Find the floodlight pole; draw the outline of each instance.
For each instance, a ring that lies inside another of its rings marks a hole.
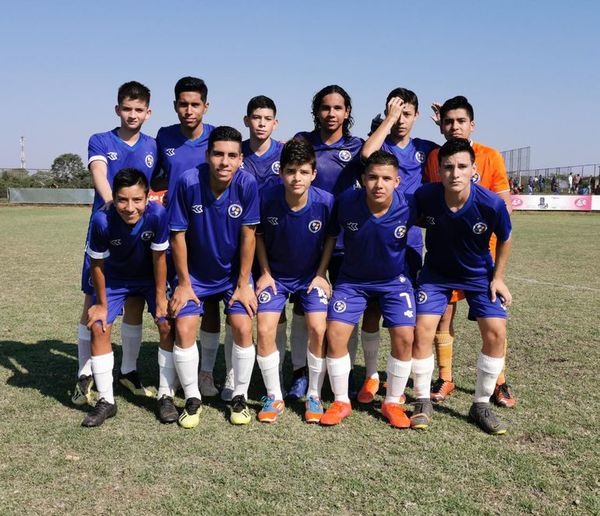
[[[21,135],[20,140],[20,154],[21,168],[24,169],[26,168],[25,144],[25,137]]]

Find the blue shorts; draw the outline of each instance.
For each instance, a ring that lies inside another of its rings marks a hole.
[[[383,316],[383,326],[388,328],[402,326],[415,326],[416,319],[414,294],[409,282],[392,284],[387,290],[370,290],[367,285],[359,288],[355,285],[344,283],[336,285],[329,305],[327,319],[341,322],[351,325],[356,325],[364,312],[368,301],[372,300],[378,302],[380,310]]]
[[[420,284],[416,292],[417,315],[443,315],[447,305],[452,295],[453,288],[428,283],[426,284]],[[473,321],[479,318],[507,318],[507,309],[502,304],[502,299],[498,296],[493,304],[488,291],[474,290],[464,290],[465,297],[469,305],[468,319]]]
[[[200,300],[200,304],[197,305],[194,301],[189,301],[180,311],[175,318],[179,318],[189,316],[202,316],[204,312],[204,302],[208,300],[215,301],[223,301],[225,305],[225,314],[230,315],[237,314],[248,315],[248,314],[245,308],[239,301],[235,301],[231,308],[228,304],[235,290],[233,287],[223,292],[217,294],[203,295],[200,289],[192,285],[195,294]]]
[[[107,305],[107,323],[112,324],[117,317],[123,313],[123,309],[125,302],[128,297],[143,297],[148,305],[148,310],[154,317],[156,310],[156,288],[154,283],[144,282],[132,283],[119,286],[106,286]],[[95,294],[92,294],[93,305],[98,301]]]
[[[318,312],[327,312],[328,306],[328,299],[324,291],[319,288],[314,288],[309,294],[306,288],[302,288],[294,291],[289,290],[280,283],[276,281],[277,294],[274,294],[270,287],[262,291],[258,297],[258,313],[269,312],[274,312],[281,313],[289,296],[294,296],[294,302],[298,302],[305,313]]]

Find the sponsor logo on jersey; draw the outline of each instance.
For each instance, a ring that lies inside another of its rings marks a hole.
[[[344,313],[347,307],[345,302],[343,301],[336,301],[333,305],[333,310],[337,313]]]
[[[114,161],[118,159],[118,155],[117,152],[108,152],[107,155],[108,159],[109,159],[112,161]]]
[[[271,169],[274,174],[279,174],[280,170],[280,161],[276,161],[271,165]]]
[[[269,292],[265,291],[264,291],[260,293],[258,297],[258,301],[260,304],[264,304],[269,302],[271,299],[271,295]]]
[[[341,161],[345,162],[349,162],[352,158],[352,155],[350,151],[345,149],[341,150],[340,150],[338,155]]]
[[[238,204],[231,204],[228,209],[228,213],[231,218],[237,218],[241,216],[243,210],[241,206]]]
[[[308,226],[309,230],[313,233],[317,233],[321,228],[323,223],[319,220],[313,220],[309,222]]]
[[[319,302],[322,304],[328,305],[328,298],[325,292],[322,288],[318,287],[315,287],[315,289],[319,298]]]
[[[480,234],[484,233],[487,229],[488,228],[486,224],[482,222],[479,222],[475,224],[472,229],[475,234]]]
[[[478,172],[475,172],[471,178],[471,182],[473,183],[477,183],[479,182],[481,177],[480,176]]]
[[[114,246],[120,246],[122,242],[121,243],[121,239],[115,239],[110,241],[110,244]]]
[[[394,234],[395,238],[399,239],[403,238],[406,234],[407,229],[406,226],[402,225],[400,225],[394,230]]]
[[[427,293],[421,290],[419,290],[417,291],[416,300],[417,304],[422,304],[426,302],[428,298]]]
[[[425,153],[421,151],[417,151],[415,154],[415,158],[419,163],[423,163],[424,162],[426,157]]]
[[[195,204],[197,205],[192,205],[192,207],[191,208],[193,213],[199,214],[203,213],[203,205],[199,204]]]
[[[148,168],[152,168],[154,164],[154,156],[151,154],[147,154],[145,158],[145,163]]]
[[[144,242],[145,241],[151,240],[154,236],[154,232],[152,231],[145,231],[141,234],[141,238]]]
[[[415,315],[413,315],[413,310],[407,310],[404,312],[404,316],[411,318]]]
[[[173,157],[175,154],[175,148],[166,148],[165,151],[166,156],[171,157]]]
[[[272,225],[275,226],[279,225],[278,224],[278,217],[267,217],[268,222]]]
[[[426,224],[431,226],[435,225],[435,218],[432,216],[427,216],[426,219]]]
[[[351,231],[358,231],[358,223],[356,222],[350,222],[346,224],[348,229]]]
[[[406,281],[406,277],[404,275],[400,275],[398,278],[399,282],[401,283],[405,283]]]
[[[244,169],[245,168],[244,163],[243,161],[242,163],[241,163],[239,168],[242,169]]]

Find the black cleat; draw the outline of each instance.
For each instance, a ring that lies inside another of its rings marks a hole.
[[[172,396],[163,395],[158,401],[158,415],[159,419],[162,423],[167,424],[177,422],[179,414],[174,404]]]
[[[111,404],[103,398],[101,398],[90,412],[86,415],[81,424],[83,427],[96,427],[102,425],[107,418],[114,417],[117,412],[117,407],[116,403]]]
[[[473,403],[469,411],[469,415],[472,421],[483,431],[492,435],[504,435],[507,431],[507,425],[498,419],[498,418],[490,409],[489,403]]]

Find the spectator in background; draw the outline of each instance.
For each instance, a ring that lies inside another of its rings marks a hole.
[[[533,194],[534,190],[535,180],[534,181],[534,176],[529,176],[528,181],[528,193],[529,195]]]
[[[540,173],[538,180],[538,188],[540,193],[542,193],[544,189],[545,182],[545,178]]]
[[[573,177],[572,173],[569,173],[568,180],[568,193],[571,194],[573,190]]]
[[[589,186],[590,194],[594,195],[597,188],[598,183],[598,179],[594,176],[593,175],[590,179]]]
[[[581,178],[580,174],[576,174],[574,178],[573,179],[573,193],[578,194],[579,187],[581,183]]]
[[[558,181],[556,175],[554,175],[551,180],[551,192],[557,194],[559,193],[559,186]]]

